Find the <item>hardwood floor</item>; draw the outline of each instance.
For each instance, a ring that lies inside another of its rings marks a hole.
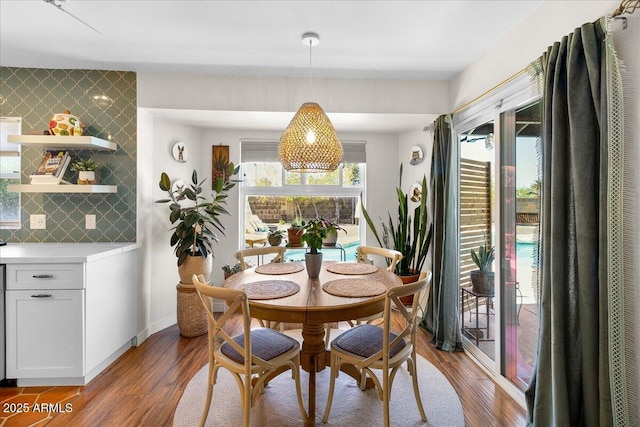
[[[104,371],[71,400],[72,411],[55,414],[46,426],[172,426],[175,407],[192,376],[207,362],[207,344],[206,335],[194,338],[183,338],[175,325],[153,335],[138,347],[131,349]],[[459,395],[463,408],[467,426],[525,426],[525,411],[464,353],[450,353],[437,350],[433,345],[429,344],[430,334],[421,330],[418,353],[435,365],[449,380]],[[1,427],[31,425],[27,421],[21,422],[18,416],[0,422]],[[18,389],[1,389],[0,398],[5,397]],[[45,394],[41,401],[48,402]]]

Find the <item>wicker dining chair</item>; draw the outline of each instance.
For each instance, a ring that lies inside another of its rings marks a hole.
[[[264,264],[265,256],[272,255],[274,256],[268,261],[271,263],[277,263],[284,262],[285,258],[285,247],[279,246],[267,246],[263,247],[259,247],[240,250],[236,252],[235,257],[240,263],[242,270],[243,270],[253,267],[248,263],[248,258],[255,257],[255,266]],[[284,329],[284,324],[277,322],[265,321],[261,319],[257,319],[261,327],[267,327],[283,331]]]
[[[416,357],[416,336],[418,326],[417,313],[417,305],[421,295],[430,283],[431,273],[429,272],[426,278],[413,283],[388,289],[385,296],[385,306],[382,325],[374,325],[366,324],[357,326],[344,332],[331,342],[331,367],[329,395],[322,422],[327,422],[331,409],[336,379],[343,364],[351,364],[361,372],[360,387],[364,390],[367,377],[372,379],[383,402],[383,418],[385,427],[390,425],[389,403],[393,380],[397,371],[405,361],[412,378],[415,397],[422,421],[427,421],[419,393]],[[405,327],[400,332],[391,332],[392,308],[405,319]],[[414,295],[411,311],[407,310],[399,297]],[[372,370],[381,370],[382,382]]]
[[[251,265],[247,262],[247,258],[251,257],[255,257],[256,262],[254,266],[260,265],[264,263],[265,257],[267,255],[273,255],[269,262],[273,263],[278,262],[284,262],[285,256],[285,247],[279,246],[267,246],[265,247],[259,247],[240,250],[236,252],[235,257],[240,263],[243,270],[251,268]]]
[[[373,264],[372,255],[384,258],[387,263],[387,270],[393,272],[398,262],[402,260],[403,256],[401,252],[395,250],[384,248],[365,246],[358,246],[356,253],[356,262]],[[353,328],[356,324],[369,323],[382,317],[382,312],[367,317],[348,322]]]
[[[199,425],[204,427],[210,408],[218,368],[225,368],[230,371],[239,385],[243,411],[244,427],[250,426],[250,412],[258,394],[264,390],[264,381],[272,374],[278,374],[287,370],[291,370],[297,393],[298,402],[303,422],[308,419],[303,403],[300,380],[300,345],[298,341],[275,330],[267,328],[251,329],[251,321],[247,296],[244,290],[217,287],[206,284],[203,275],[193,275],[192,279],[198,294],[207,312],[208,328],[209,368],[206,399]],[[226,322],[230,320],[237,311],[242,315],[243,333],[232,338],[224,329]],[[221,299],[227,302],[230,308],[216,319],[212,310],[213,299]]]

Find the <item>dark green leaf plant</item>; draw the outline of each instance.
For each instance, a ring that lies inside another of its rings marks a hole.
[[[159,184],[160,189],[168,193],[169,198],[156,200],[156,203],[169,203],[170,212],[169,217],[170,222],[175,225],[170,240],[170,245],[174,248],[178,266],[182,265],[188,256],[201,256],[206,258],[209,254],[213,254],[213,242],[219,242],[219,234],[224,235],[224,226],[220,220],[220,215],[229,215],[226,206],[229,191],[234,187],[237,182],[228,178],[237,174],[240,167],[229,162],[225,170],[225,176],[217,178],[209,200],[203,194],[203,184],[206,180],[198,181],[197,171],[193,171],[190,185],[186,185],[177,191],[171,191],[171,180],[166,173],[162,172]]]

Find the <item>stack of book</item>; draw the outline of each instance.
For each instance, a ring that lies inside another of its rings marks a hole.
[[[60,184],[71,159],[69,153],[65,151],[46,151],[36,171],[29,176],[31,184]]]

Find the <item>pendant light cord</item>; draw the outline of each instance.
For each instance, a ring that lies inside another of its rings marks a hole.
[[[313,46],[312,40],[309,40],[309,100],[313,99],[312,88],[312,44]]]

